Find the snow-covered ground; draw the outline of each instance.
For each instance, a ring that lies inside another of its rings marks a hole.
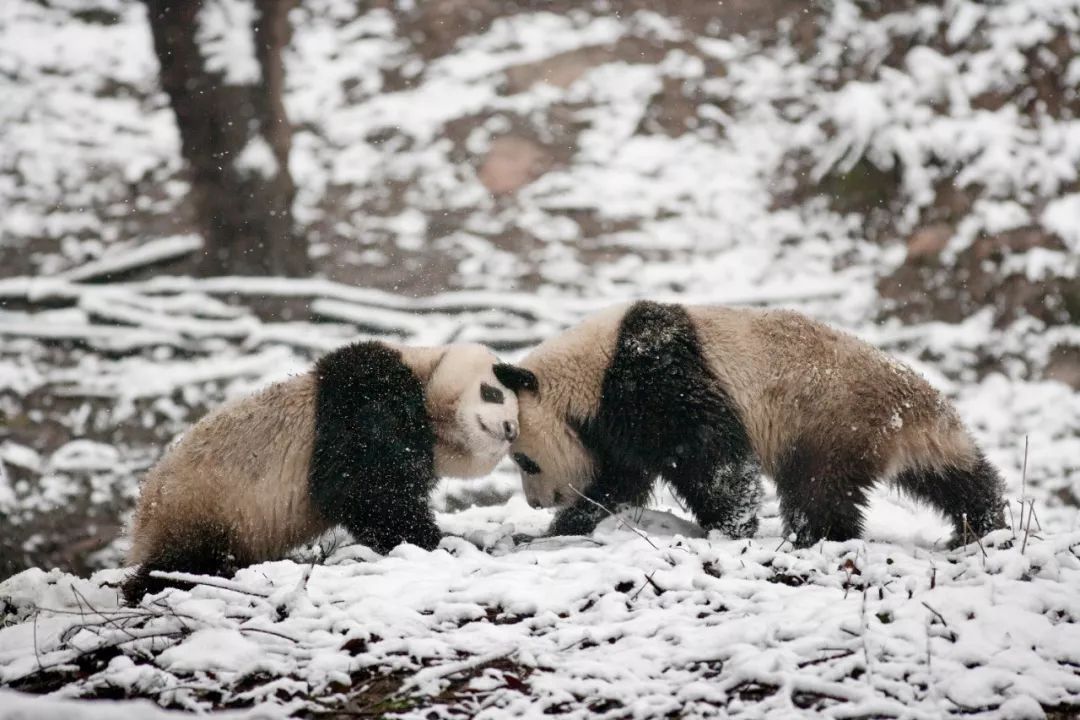
[[[592,540],[560,539],[509,548],[499,535],[512,527],[539,526],[547,518],[516,498],[503,507],[461,512],[444,523],[475,541],[494,543],[486,553],[465,539],[449,538],[433,553],[402,545],[384,558],[350,545],[313,564],[286,561],[263,564],[187,592],[176,591],[133,609],[117,609],[113,586],[123,571],[104,570],[87,580],[33,569],[6,582],[4,592],[22,622],[0,631],[0,667],[7,681],[82,662],[87,671],[57,692],[58,696],[133,694],[185,709],[271,703],[285,713],[341,707],[378,713],[393,709],[408,717],[585,717],[746,716],[826,712],[846,717],[939,717],[946,712],[1008,718],[1041,716],[1041,710],[1080,699],[1080,555],[1080,532],[1049,532],[1022,545],[949,554],[911,541],[826,543],[811,550],[790,552],[778,547],[775,524],[751,542],[655,533],[650,541],[625,530],[601,528]],[[1009,530],[990,540],[1009,540]]]
[[[946,179],[973,198],[950,222],[944,253],[961,256],[981,237],[1034,228],[1057,239],[1048,246],[1009,248],[993,271],[1003,278],[1074,282],[1080,265],[1080,121],[1061,108],[1039,106],[1031,68],[1060,66],[1060,105],[1078,106],[1080,7],[1078,0],[918,3],[887,13],[845,0],[830,4],[812,53],[802,45],[797,21],[765,39],[730,35],[724,23],[651,11],[510,12],[430,57],[412,42],[427,6],[363,12],[344,0],[305,0],[287,60],[298,217],[327,279],[161,278],[90,284],[141,259],[187,253],[193,246],[175,126],[160,92],[142,5],[132,0],[6,1],[0,9],[0,252],[22,275],[0,274],[0,518],[3,552],[60,562],[68,545],[90,578],[35,568],[0,583],[0,685],[55,693],[50,700],[0,690],[0,717],[116,716],[120,709],[58,698],[145,698],[128,715],[148,717],[146,699],[174,709],[234,708],[243,715],[315,714],[336,709],[372,716],[754,717],[940,717],[943,713],[1021,719],[1080,707],[1080,393],[1047,375],[1059,349],[1080,346],[1077,324],[1024,316],[1005,324],[990,306],[954,323],[901,324],[878,295],[878,281],[905,263],[907,235],[933,219]],[[793,551],[780,540],[774,497],[767,497],[761,533],[749,542],[704,537],[660,486],[652,511],[628,517],[649,539],[611,521],[593,537],[512,545],[510,534],[541,532],[551,514],[526,506],[509,463],[481,482],[445,482],[436,498],[449,539],[434,553],[403,547],[382,558],[343,540],[185,592],[173,591],[132,611],[116,607],[124,540],[106,529],[131,508],[141,473],[168,440],[215,403],[304,368],[316,354],[361,335],[430,343],[459,339],[488,342],[511,358],[595,308],[640,296],[793,307],[846,328],[909,361],[951,397],[1009,483],[1013,528],[980,547],[946,553],[944,521],[884,488],[874,499],[866,540]],[[805,189],[858,168],[895,178],[891,205],[856,210]],[[494,196],[492,159],[528,147],[528,183]]]

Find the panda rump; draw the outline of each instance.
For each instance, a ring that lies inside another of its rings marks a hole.
[[[550,528],[550,534],[590,533],[607,508],[645,502],[655,477],[663,477],[705,526],[739,538],[756,532],[762,471],[775,481],[786,533],[801,547],[823,538],[841,540],[860,536],[870,488],[883,479],[944,512],[955,524],[954,540],[978,536],[1003,525],[1002,480],[972,440],[952,406],[918,374],[868,344],[794,312],[641,302],[601,312],[536,348],[521,363],[539,392],[519,394],[520,435],[510,449],[521,470],[526,496],[533,505],[563,505]]]

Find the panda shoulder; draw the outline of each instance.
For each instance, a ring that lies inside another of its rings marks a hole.
[[[317,402],[339,399],[354,405],[389,397],[405,401],[418,398],[422,401],[423,391],[421,380],[404,361],[401,350],[385,343],[374,341],[363,341],[350,344],[326,354],[317,361],[313,373]]]

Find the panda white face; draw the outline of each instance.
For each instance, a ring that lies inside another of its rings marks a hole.
[[[527,501],[533,507],[565,506],[577,500],[577,492],[583,492],[590,483],[593,472],[593,461],[573,429],[539,398],[533,393],[520,393],[519,398],[519,417],[522,431],[511,447],[511,456],[520,471],[523,491]]]
[[[437,364],[428,382],[427,393],[430,411],[436,425],[435,471],[441,477],[481,477],[490,473],[507,452],[519,433],[517,395],[496,377],[495,369],[501,365],[497,357],[486,347],[470,344],[450,345]]]
[[[592,479],[594,472],[594,461],[575,430],[567,420],[567,397],[589,397],[596,394],[572,383],[564,383],[556,387],[549,386],[541,393],[540,381],[534,373],[526,367],[508,366],[509,370],[497,371],[506,385],[517,393],[520,432],[511,446],[511,457],[520,471],[524,495],[532,507],[563,506],[576,501],[578,492],[585,491]]]

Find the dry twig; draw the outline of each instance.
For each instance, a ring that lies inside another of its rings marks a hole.
[[[440,679],[459,673],[471,670],[507,657],[517,652],[517,647],[512,649],[476,656],[462,661],[449,663],[444,665],[425,668],[417,672],[399,688],[398,693],[403,694],[428,682]]]
[[[988,555],[981,541],[981,538],[972,530],[971,532],[974,537],[977,544],[982,553],[984,561],[988,556]],[[970,528],[967,517],[966,512],[963,517],[965,530],[965,537]]]
[[[1032,517],[1034,510],[1034,498],[1030,502],[1030,506],[1027,523],[1022,544],[1021,550],[1022,556],[1025,552],[1027,543],[1030,534]]]
[[[266,594],[251,590],[232,582],[222,579],[218,579],[200,575],[178,572],[150,571],[150,577],[195,585],[201,585],[235,592],[266,600],[270,596]]]
[[[1029,436],[1025,435],[1025,446],[1022,470],[1022,484],[1021,497],[1019,501],[1020,507],[1020,528],[1024,528],[1024,510],[1026,502],[1026,479],[1028,459],[1029,443]]]
[[[648,585],[652,582],[652,578],[656,571],[654,570],[653,572],[647,575],[645,580],[639,588],[628,598],[628,602],[634,600],[641,591]]]
[[[948,625],[945,619],[941,614],[941,613],[934,609],[929,604],[922,600],[922,604],[932,613],[939,619],[943,626],[948,627]]]

